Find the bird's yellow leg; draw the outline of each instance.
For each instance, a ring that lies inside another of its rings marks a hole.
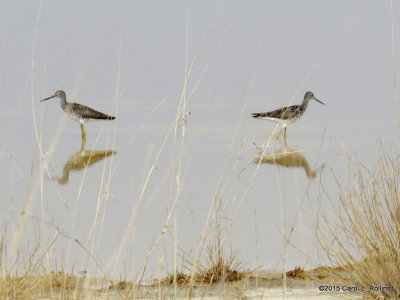
[[[82,139],[82,140],[85,139],[86,141],[86,131],[83,124],[81,124]]]
[[[86,135],[83,135],[82,133],[81,148],[80,150],[81,152],[84,151],[86,144]]]

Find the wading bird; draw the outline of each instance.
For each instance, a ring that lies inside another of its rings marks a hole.
[[[45,99],[41,100],[41,102],[55,98],[59,98],[61,101],[61,107],[68,115],[72,120],[79,122],[81,126],[82,138],[86,138],[86,131],[84,127],[84,122],[89,122],[101,120],[114,120],[115,117],[104,114],[89,107],[76,103],[71,102],[67,102],[66,98],[66,94],[63,90],[59,90],[53,95]]]
[[[279,123],[282,127],[277,136],[278,140],[279,139],[282,129],[284,129],[284,135],[286,138],[286,128],[287,124],[296,122],[299,118],[300,119],[305,112],[308,106],[310,100],[315,100],[320,103],[326,105],[316,98],[312,92],[309,91],[305,93],[303,101],[301,105],[294,105],[281,108],[273,111],[267,112],[256,113],[252,113],[252,117],[259,119],[263,119]]]

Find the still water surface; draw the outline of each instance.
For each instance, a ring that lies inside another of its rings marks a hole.
[[[215,220],[219,221],[227,249],[237,252],[240,259],[250,268],[258,267],[278,269],[308,264],[319,256],[314,243],[314,223],[321,209],[330,205],[330,200],[320,193],[322,187],[335,199],[338,192],[334,177],[346,179],[346,161],[343,154],[354,154],[369,167],[373,168],[379,156],[378,139],[388,143],[395,134],[394,118],[384,118],[364,121],[342,118],[340,124],[336,123],[335,106],[325,97],[326,106],[311,104],[302,119],[288,127],[288,138],[277,140],[270,135],[276,130],[275,123],[251,119],[249,107],[231,108],[228,115],[218,99],[188,105],[191,113],[186,122],[184,138],[179,127],[175,138],[176,109],[171,103],[179,101],[172,99],[159,106],[132,101],[120,101],[116,121],[89,123],[85,126],[88,133],[86,146],[82,148],[79,124],[65,118],[57,100],[45,107],[37,103],[36,109],[41,112],[40,143],[43,153],[40,160],[33,130],[30,137],[30,147],[19,137],[27,134],[18,131],[31,127],[27,110],[18,115],[2,116],[17,124],[1,163],[3,205],[2,216],[10,235],[21,221],[20,213],[24,210],[30,212],[20,241],[20,245],[36,236],[43,246],[53,242],[51,248],[57,263],[51,257],[49,263],[63,268],[88,269],[93,272],[103,267],[116,276],[123,269],[130,274],[140,275],[147,261],[146,277],[153,276],[173,267],[174,242],[177,241],[178,254],[196,258],[198,248],[214,242],[216,229]],[[291,246],[284,242],[284,237],[289,237]]]

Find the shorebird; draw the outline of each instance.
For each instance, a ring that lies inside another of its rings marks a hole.
[[[59,98],[61,101],[61,107],[68,115],[71,119],[79,122],[81,127],[82,138],[86,138],[86,131],[84,127],[84,123],[93,121],[102,120],[114,120],[115,117],[104,114],[89,107],[76,103],[71,102],[67,102],[66,98],[66,94],[64,91],[60,90],[53,95],[45,99],[41,100],[41,102],[55,98]]]
[[[259,119],[263,119],[279,123],[282,127],[277,136],[278,140],[279,139],[282,129],[284,129],[284,135],[286,138],[286,128],[287,124],[296,122],[305,112],[308,106],[310,100],[315,100],[320,103],[325,105],[324,103],[316,98],[312,92],[309,91],[305,93],[303,101],[301,105],[294,105],[281,108],[273,111],[267,112],[256,113],[252,113],[252,117]]]

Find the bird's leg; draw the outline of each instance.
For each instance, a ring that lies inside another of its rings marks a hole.
[[[286,135],[287,137],[286,132],[286,124],[284,127],[284,136],[286,140]]]
[[[82,133],[81,148],[80,150],[81,152],[84,151],[86,143],[86,135],[83,135]]]
[[[81,124],[82,139],[82,140],[85,139],[86,141],[86,131],[83,124]]]

